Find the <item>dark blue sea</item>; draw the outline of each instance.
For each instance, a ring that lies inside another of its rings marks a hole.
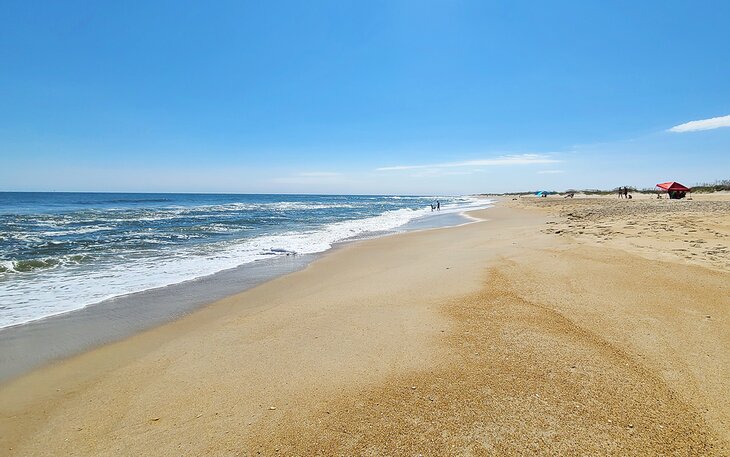
[[[432,217],[431,204],[438,200],[444,214],[489,206],[487,201],[470,197],[398,196],[155,194],[92,193],[0,193],[0,328],[19,324],[89,306],[109,298],[183,282],[249,263],[281,256],[324,252],[337,242],[397,232],[416,220]]]

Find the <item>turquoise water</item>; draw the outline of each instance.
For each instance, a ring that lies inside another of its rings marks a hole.
[[[410,222],[432,217],[431,204],[438,200],[442,206],[442,214],[487,206],[487,202],[469,197],[266,195],[72,193],[0,193],[0,327],[15,325],[94,304],[109,298],[187,281],[248,263],[282,256],[323,252],[336,243],[350,239],[397,232]]]

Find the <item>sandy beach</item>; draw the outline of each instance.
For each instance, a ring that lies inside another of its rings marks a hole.
[[[5,2],[0,17],[4,71],[0,75],[0,419],[0,457],[357,456],[730,456],[730,125],[727,44],[730,2],[395,2],[227,2],[218,4]]]
[[[496,207],[470,214],[481,221],[450,228],[428,230],[357,242],[331,251],[306,268],[209,305],[181,319],[39,369],[0,386],[0,454],[5,455],[527,455],[728,455],[730,451],[730,200],[721,194],[684,201],[594,198],[503,198]]]

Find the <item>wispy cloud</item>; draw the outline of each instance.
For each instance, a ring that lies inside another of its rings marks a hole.
[[[564,170],[541,170],[536,173],[540,174],[559,174],[564,173]]]
[[[668,129],[669,132],[682,133],[696,131],[709,130],[724,127],[730,127],[730,115],[724,116],[707,119],[693,121],[681,124]]]
[[[300,177],[323,178],[336,177],[341,175],[341,173],[333,172],[317,171],[313,171],[315,172],[301,172],[296,175]]]
[[[393,171],[419,169],[434,168],[449,168],[479,166],[503,166],[526,165],[539,164],[556,163],[561,161],[552,158],[548,155],[544,154],[520,154],[518,155],[506,155],[488,159],[481,159],[465,161],[430,164],[403,165],[383,167],[377,168],[377,171]]]
[[[442,174],[452,176],[466,175],[470,175],[474,173],[471,171],[449,171]]]

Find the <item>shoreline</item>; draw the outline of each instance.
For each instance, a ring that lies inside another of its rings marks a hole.
[[[457,448],[472,453],[518,454],[523,452],[644,455],[648,453],[722,455],[729,449],[730,384],[723,375],[730,366],[730,340],[724,331],[729,318],[727,272],[675,260],[648,260],[637,247],[593,244],[575,234],[549,233],[559,216],[554,208],[515,208],[506,200],[477,214],[490,220],[450,228],[413,232],[351,243],[328,253],[299,271],[219,301],[172,322],[36,370],[1,386],[0,395],[0,426],[9,432],[0,437],[0,448],[12,455],[60,454],[115,455],[120,453],[220,455],[277,454],[447,454]],[[681,264],[692,281],[678,281],[673,272]]]
[[[453,227],[475,221],[463,212],[432,215],[418,218],[388,233],[373,233],[335,243],[329,250],[314,254],[289,255],[256,261],[183,282],[115,297],[77,309],[6,327],[0,328],[0,385],[37,368],[131,336],[137,333],[171,322],[210,304],[245,291],[271,280],[300,270],[324,255],[349,244],[364,240],[423,230]]]
[[[427,197],[384,197],[332,196],[283,198],[275,195],[237,196],[174,195],[164,199],[154,195],[131,198],[116,194],[109,197],[91,194],[46,199],[33,194],[3,199],[0,225],[8,224],[8,233],[0,239],[4,254],[0,263],[0,327],[5,328],[72,311],[117,297],[194,280],[256,261],[266,260],[289,254],[314,254],[326,251],[340,241],[393,232],[410,222],[434,219],[436,213],[428,212]],[[483,205],[485,200],[472,197],[443,197],[448,207],[437,214],[460,212]]]

